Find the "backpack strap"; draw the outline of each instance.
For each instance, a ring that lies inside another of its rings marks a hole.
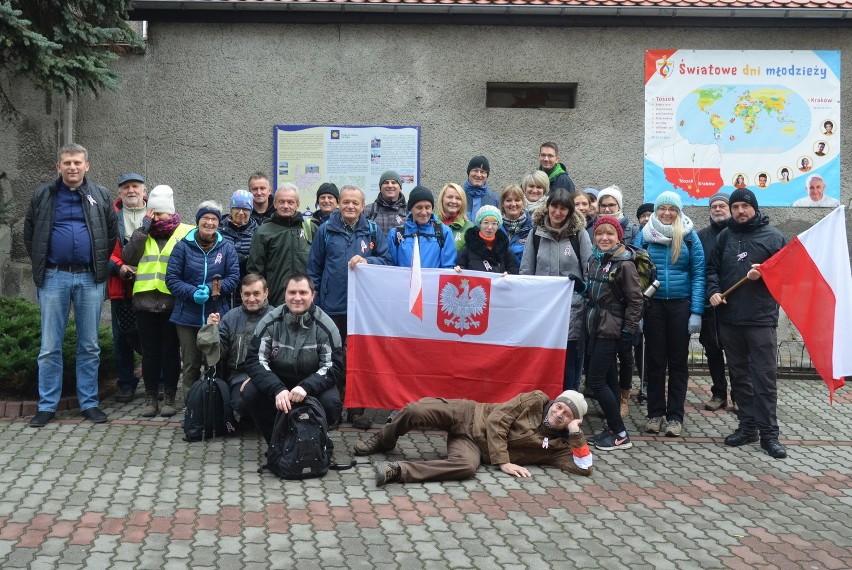
[[[443,233],[443,224],[434,220],[432,220],[434,234],[425,234],[419,231],[419,230],[413,234],[404,234],[404,225],[397,226],[395,229],[397,236],[397,244],[401,243],[406,237],[413,237],[417,238],[421,236],[428,238],[433,236],[436,240],[440,249],[443,249],[445,241],[445,237]]]
[[[585,278],[583,267],[583,262],[580,255],[579,232],[569,237],[569,239],[578,261],[578,265],[580,269],[581,278]],[[537,266],[537,255],[541,239],[541,236],[537,234],[535,226],[530,230],[533,235],[533,251],[534,255],[533,259],[534,263],[533,274]]]
[[[225,415],[224,416],[224,421],[229,434],[236,431],[235,419],[233,414],[233,410],[231,404],[231,397],[229,385],[224,380],[217,378],[212,378],[221,396]]]

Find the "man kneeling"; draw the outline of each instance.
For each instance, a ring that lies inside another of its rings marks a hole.
[[[252,417],[269,444],[277,411],[289,412],[293,403],[302,402],[308,395],[319,399],[328,420],[332,422],[340,416],[342,404],[337,388],[337,382],[343,371],[343,352],[339,331],[329,316],[313,304],[314,286],[307,274],[295,273],[285,280],[285,304],[270,311],[258,324],[246,357],[245,370],[250,379],[243,388],[244,409]]]
[[[354,447],[355,455],[366,455],[393,450],[398,438],[413,429],[439,429],[447,432],[447,459],[425,461],[375,462],[376,484],[380,486],[393,482],[462,480],[473,476],[482,461],[498,465],[503,472],[518,477],[528,477],[532,475],[523,465],[551,465],[572,473],[588,476],[592,473],[592,456],[580,427],[588,406],[581,393],[568,390],[551,402],[543,391],[522,393],[505,403],[480,403],[469,400],[448,400],[440,398],[425,398],[409,404],[379,431],[366,440],[357,442]]]

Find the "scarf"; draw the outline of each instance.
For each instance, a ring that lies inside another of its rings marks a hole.
[[[496,234],[490,237],[486,237],[481,231],[478,234],[485,244],[488,250],[493,250],[496,239]]]
[[[176,213],[164,220],[158,219],[151,221],[149,232],[150,236],[156,239],[165,239],[170,237],[181,222],[180,214]]]
[[[547,193],[545,193],[538,201],[532,202],[525,197],[524,198],[525,203],[527,207],[527,210],[532,211],[545,206],[547,199]]]
[[[457,212],[457,214],[451,217],[447,216],[442,219],[442,221],[445,225],[449,226],[457,219],[459,214]]]
[[[658,220],[655,211],[651,216],[642,230],[642,235],[645,241],[649,243],[656,243],[666,246],[670,245],[672,241],[673,229],[671,225],[667,225]],[[682,212],[680,214],[682,220],[684,236],[690,233],[693,229],[693,222],[687,215]]]
[[[202,239],[201,235],[196,230],[195,236],[195,240],[200,247],[206,252],[210,251],[215,244],[217,240],[216,239],[216,234],[214,233],[213,237],[209,240]]]
[[[562,164],[558,162],[554,167],[551,172],[548,173],[548,179],[552,182],[561,174],[566,172]]]
[[[518,232],[525,223],[528,215],[525,210],[516,220],[509,220],[504,215],[503,220],[503,226],[510,236],[511,236]]]
[[[489,190],[487,181],[480,187],[473,186],[469,180],[464,183],[463,187],[468,199],[468,212],[473,213],[477,212],[481,206],[482,198]]]
[[[567,217],[561,228],[555,228],[550,225],[549,216],[545,215],[542,225],[544,229],[551,233],[555,240],[558,241],[570,235],[573,228],[571,222],[571,216]]]

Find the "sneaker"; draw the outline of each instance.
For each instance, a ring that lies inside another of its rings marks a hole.
[[[348,418],[353,427],[357,429],[368,430],[372,425],[372,420],[363,413],[350,413],[348,414]]]
[[[600,450],[613,450],[628,449],[632,447],[632,443],[628,435],[621,437],[611,432],[594,443],[595,447]]]
[[[115,400],[120,403],[130,403],[135,397],[136,388],[130,388],[128,389],[121,389],[120,393],[115,397]]]
[[[645,431],[649,433],[659,433],[666,419],[662,417],[652,417],[648,419],[645,427]]]
[[[665,427],[665,435],[669,437],[680,437],[682,432],[682,423],[676,420],[671,420],[666,422]]]
[[[381,432],[375,432],[366,440],[362,440],[355,443],[354,448],[354,454],[358,456],[364,456],[379,452],[384,452],[392,450],[395,446],[391,446],[389,447],[382,442]]]
[[[749,432],[739,428],[735,432],[727,436],[724,440],[725,445],[733,447],[737,447],[758,442],[758,438],[757,432]]]
[[[765,450],[767,454],[776,459],[782,459],[787,457],[787,453],[785,447],[776,439],[769,439],[765,440],[761,440],[760,443],[761,448]]]
[[[379,487],[383,486],[388,483],[397,482],[400,480],[401,470],[397,462],[378,461],[373,464],[376,474],[376,485]]]
[[[587,445],[595,445],[599,441],[604,439],[611,434],[611,432],[608,427],[604,427],[598,434],[591,436],[587,439]]]
[[[38,411],[29,422],[29,426],[38,428],[43,427],[52,420],[55,416],[55,412],[43,411]]]
[[[716,411],[727,408],[727,399],[713,396],[710,400],[706,402],[704,408],[709,411]]]
[[[101,410],[97,407],[93,407],[86,410],[82,411],[82,415],[88,420],[96,424],[103,423],[107,422],[108,418],[106,414]]]

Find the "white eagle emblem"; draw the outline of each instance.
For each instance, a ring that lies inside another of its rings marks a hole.
[[[471,328],[479,327],[481,323],[473,317],[481,316],[486,309],[488,302],[487,295],[484,287],[480,285],[470,289],[469,279],[462,279],[461,284],[461,292],[452,282],[447,282],[440,291],[440,307],[442,312],[450,316],[442,321],[444,325],[460,331],[465,331]]]

